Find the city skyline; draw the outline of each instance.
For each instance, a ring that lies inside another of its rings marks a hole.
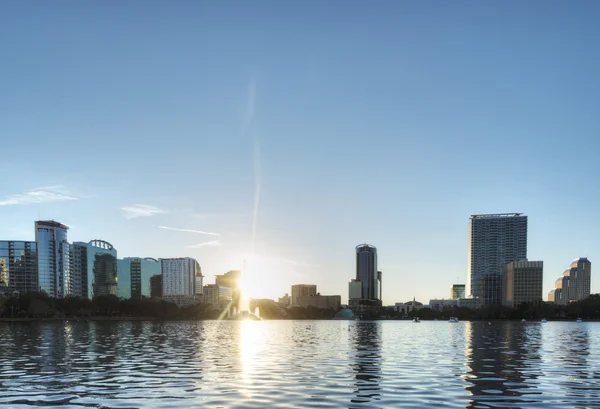
[[[322,293],[347,295],[347,281],[355,272],[355,245],[370,242],[378,248],[378,269],[384,273],[383,304],[448,296],[449,285],[467,281],[467,216],[474,214],[517,211],[529,215],[528,259],[544,261],[544,297],[569,260],[580,257],[598,260],[600,221],[595,204],[600,200],[600,189],[593,176],[600,173],[600,165],[593,159],[600,150],[596,96],[600,91],[596,75],[600,60],[594,52],[600,32],[596,19],[600,4],[589,2],[566,4],[457,2],[430,8],[427,4],[385,2],[378,8],[356,2],[285,4],[209,4],[183,1],[173,5],[134,2],[117,6],[66,2],[61,6],[8,2],[0,15],[0,35],[14,40],[0,44],[6,63],[0,66],[0,75],[6,79],[0,98],[0,133],[10,149],[0,166],[6,176],[0,189],[0,239],[33,241],[32,220],[54,219],[69,226],[69,242],[103,239],[115,245],[121,257],[193,257],[200,262],[208,282],[229,269],[243,270],[253,278],[246,283],[253,297],[277,299],[296,283],[316,283]],[[568,161],[583,152],[590,156],[575,167]],[[592,279],[591,293],[600,293],[600,280]]]

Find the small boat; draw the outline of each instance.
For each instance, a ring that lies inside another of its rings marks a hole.
[[[576,320],[577,323],[582,323],[583,322],[581,318],[577,318],[577,322]]]
[[[450,323],[458,323],[459,321],[457,317],[450,317],[449,320]]]
[[[547,323],[547,319],[543,318],[541,321],[541,323]]]
[[[526,322],[526,319],[523,318],[521,321],[522,323]]]
[[[417,317],[413,319],[413,322],[416,323],[420,323],[420,319]]]

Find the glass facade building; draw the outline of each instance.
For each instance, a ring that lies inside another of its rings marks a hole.
[[[505,264],[515,261],[527,259],[527,217],[519,213],[472,215],[469,224],[468,267],[468,275],[466,292],[469,296],[480,299],[480,305],[484,307],[490,305],[499,305],[502,301],[502,276]]]
[[[62,224],[54,221],[35,221],[35,236],[37,245],[38,257],[38,286],[40,290],[46,293],[51,297],[60,298],[70,295],[71,286],[70,261],[70,246],[67,239],[68,226]]]
[[[543,261],[533,261],[521,260],[508,263],[504,268],[503,279],[503,305],[510,308],[517,307],[523,303],[541,302],[543,294]]]
[[[0,241],[0,292],[7,293],[12,293],[16,291],[20,294],[25,294],[29,292],[35,292],[39,291],[38,282],[38,263],[37,246],[36,242],[24,241]]]
[[[84,251],[80,249],[85,247],[85,257],[80,257],[78,263],[73,262],[73,271],[81,275],[81,296],[84,298],[92,299],[96,296],[109,295],[117,295],[118,291],[117,254],[117,250],[108,242],[101,240],[93,240],[88,243],[82,242],[76,242],[72,244],[79,253]]]
[[[122,298],[134,298],[151,297],[151,277],[161,274],[161,265],[158,260],[151,258],[144,258],[132,257],[118,260],[118,296]]]

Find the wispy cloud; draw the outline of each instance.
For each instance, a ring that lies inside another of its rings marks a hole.
[[[218,233],[202,231],[201,230],[189,229],[176,228],[164,226],[157,226],[158,228],[166,230],[174,231],[191,233],[198,234],[203,234],[207,235],[220,236],[220,234]]]
[[[33,189],[25,193],[11,195],[6,197],[0,201],[0,206],[21,205],[58,202],[79,200],[80,198],[67,192],[64,186],[60,185],[55,185],[53,186],[47,186]]]
[[[194,245],[190,245],[185,247],[187,249],[199,248],[207,246],[220,246],[224,243],[221,242],[221,240],[214,240],[212,241],[211,241],[200,243]]]
[[[157,214],[161,214],[166,213],[166,211],[154,206],[150,205],[143,205],[137,204],[132,206],[127,206],[120,208],[125,212],[125,216],[127,219],[131,219],[139,217],[146,217],[153,216]]]

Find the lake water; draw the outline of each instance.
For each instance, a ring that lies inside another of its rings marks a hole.
[[[0,404],[13,408],[45,406],[108,408],[183,408],[188,407],[293,408],[424,408],[428,407],[463,408],[544,408],[549,407],[600,408],[600,323],[578,323],[462,322],[455,324],[439,321],[416,323],[401,321],[366,322],[354,321],[206,321],[202,322],[176,322],[0,323]]]

